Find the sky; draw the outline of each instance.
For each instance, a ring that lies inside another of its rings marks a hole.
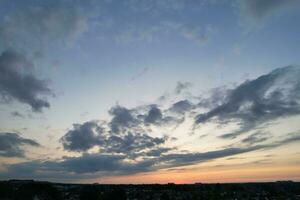
[[[244,182],[289,180],[300,181],[300,6],[299,0],[114,0],[27,0],[0,0],[0,179],[29,179],[76,183],[147,183]]]

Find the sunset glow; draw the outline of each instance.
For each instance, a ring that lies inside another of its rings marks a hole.
[[[91,0],[82,1],[78,0],[0,0],[0,179],[29,179],[58,182],[79,183],[139,184],[150,183],[194,183],[263,182],[283,180],[300,181],[300,4],[298,0],[226,0],[222,1],[204,0],[105,0],[101,1]]]

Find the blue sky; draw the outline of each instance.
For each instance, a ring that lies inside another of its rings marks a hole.
[[[299,171],[293,171],[298,165],[299,154],[294,150],[300,143],[290,144],[290,136],[298,141],[300,127],[296,123],[299,118],[299,76],[300,4],[298,0],[240,0],[186,0],[126,0],[122,1],[110,0],[97,1],[93,0],[17,1],[1,0],[0,7],[0,97],[0,131],[2,140],[0,144],[1,178],[25,178],[14,170],[29,165],[32,170],[31,178],[49,179],[48,174],[52,174],[52,179],[60,181],[94,181],[95,175],[107,182],[122,182],[124,175],[131,182],[139,182],[139,174],[150,173],[146,182],[152,182],[156,174],[165,174],[159,182],[177,181],[190,182],[194,180],[174,178],[163,170],[184,166],[202,168],[194,173],[202,179],[201,170],[209,168],[209,164],[196,156],[186,155],[186,151],[194,155],[214,154],[223,149],[222,156],[213,156],[207,161],[219,162],[235,154],[246,153],[245,157],[250,163],[254,162],[248,154],[260,155],[263,147],[266,154],[277,154],[286,143],[291,147],[286,150],[287,161],[278,155],[267,161],[282,170],[291,171],[286,177],[270,175],[272,179],[295,177],[299,180]],[[54,168],[60,168],[74,162],[85,163],[82,169],[73,169],[75,174],[60,180],[47,163]],[[161,155],[149,157],[142,155],[131,157],[131,147],[144,153],[151,150],[160,150]],[[99,157],[99,169],[83,170],[91,158],[94,162]],[[221,139],[225,133],[234,133],[239,130],[244,133],[228,140]],[[203,181],[244,181],[228,174],[228,179],[206,179]],[[112,171],[100,167],[113,160],[112,165],[123,164]],[[114,118],[124,128],[117,133],[113,130]],[[260,93],[259,87],[261,78],[268,89]],[[248,169],[268,169],[269,166],[252,165]],[[180,112],[174,111],[174,105],[181,100]],[[41,168],[46,168],[47,173],[40,175],[35,172]],[[235,98],[244,89],[249,96]],[[261,76],[277,77],[270,83]],[[203,125],[196,123],[204,116],[208,116]],[[127,143],[127,151],[115,149],[123,147]],[[108,141],[115,143],[114,147],[107,145]],[[113,140],[114,136],[120,137],[119,142]],[[173,161],[173,157],[177,157],[179,165]],[[258,176],[257,180],[265,180],[263,176]],[[113,176],[102,175],[109,171]],[[256,94],[251,87],[258,87]],[[100,142],[101,136],[108,139]],[[240,109],[232,108],[236,103]],[[135,164],[128,165],[128,159]],[[243,172],[236,170],[236,176]],[[240,112],[243,108],[248,115]],[[187,177],[192,172],[186,170]],[[257,143],[247,142],[254,139]],[[221,109],[227,109],[227,115]],[[257,99],[251,97],[252,92]]]

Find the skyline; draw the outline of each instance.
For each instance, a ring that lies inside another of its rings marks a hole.
[[[39,1],[1,0],[0,8],[0,179],[32,179],[62,182],[87,183],[151,183],[242,182],[288,180],[300,181],[300,67],[299,63],[300,41],[300,0],[220,0],[195,0],[189,1],[173,0],[105,0],[101,1],[59,0]]]

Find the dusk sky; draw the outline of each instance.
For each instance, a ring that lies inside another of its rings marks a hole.
[[[291,180],[300,181],[300,0],[42,0],[0,0],[0,179],[31,179],[62,182],[87,183],[154,183],[237,182]]]

